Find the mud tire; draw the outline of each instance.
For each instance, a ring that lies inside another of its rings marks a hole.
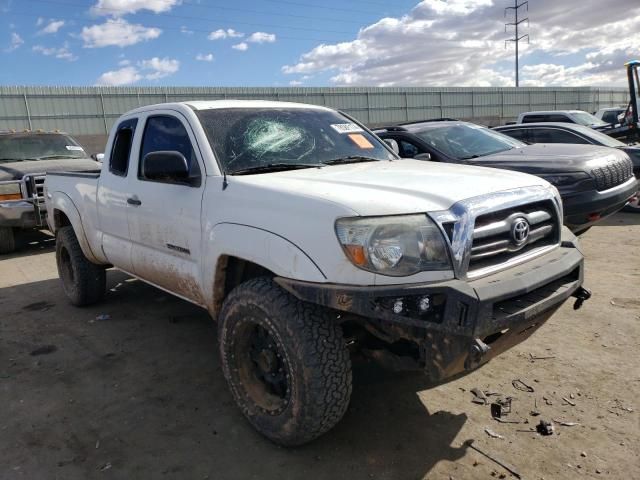
[[[15,237],[14,233],[13,228],[9,227],[0,227],[0,254],[6,254],[11,253],[15,251]]]
[[[347,410],[352,389],[352,375],[350,358],[340,327],[329,310],[299,300],[281,288],[271,278],[256,278],[239,285],[225,299],[219,318],[219,346],[224,374],[236,403],[255,429],[273,442],[285,446],[297,446],[311,441],[325,433],[339,422]],[[266,382],[257,377],[263,373],[254,373],[260,368],[253,359],[254,343],[249,348],[246,339],[250,332],[267,331],[268,343],[272,346],[286,375],[286,393],[280,397],[269,392]]]
[[[56,234],[56,260],[58,272],[65,293],[73,305],[80,306],[87,306],[98,302],[104,297],[106,286],[106,270],[103,266],[94,264],[87,259],[83,253],[72,226],[66,226],[59,229]]]

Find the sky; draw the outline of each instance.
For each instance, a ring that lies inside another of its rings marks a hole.
[[[505,40],[513,37],[513,28],[503,24],[513,21],[513,12],[504,10],[513,0],[221,0],[0,0],[0,85],[213,86],[514,86],[514,44]],[[520,9],[521,18],[528,16],[519,33],[530,35],[520,43],[520,82],[522,86],[625,86],[624,62],[640,56],[640,0],[531,0]]]

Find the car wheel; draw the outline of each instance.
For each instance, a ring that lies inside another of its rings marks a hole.
[[[254,428],[273,442],[286,446],[294,446],[306,443],[325,433],[338,423],[347,409],[352,389],[352,377],[350,357],[339,326],[330,311],[318,306],[302,302],[281,288],[269,278],[257,278],[240,285],[233,290],[224,302],[219,320],[219,345],[224,373],[235,401]]]
[[[106,270],[103,266],[94,264],[87,259],[82,251],[72,226],[65,226],[58,230],[56,236],[56,260],[59,277],[62,281],[63,289],[73,305],[84,306],[98,302],[103,298],[106,288]]]
[[[15,238],[13,228],[9,227],[0,227],[0,254],[6,254],[15,251]]]

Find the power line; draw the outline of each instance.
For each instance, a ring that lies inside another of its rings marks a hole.
[[[515,21],[510,23],[505,23],[505,34],[509,26],[515,26],[514,38],[505,40],[505,49],[508,42],[515,42],[515,79],[516,87],[519,87],[519,42],[525,38],[529,44],[530,40],[529,34],[519,35],[519,25],[527,21],[527,26],[529,26],[529,18],[519,19],[519,9],[526,6],[527,13],[528,11],[528,0],[518,4],[518,0],[514,0],[514,6],[505,8],[504,14],[506,19],[507,12],[510,10],[514,10]]]

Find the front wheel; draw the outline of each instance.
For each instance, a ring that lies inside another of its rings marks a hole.
[[[13,252],[15,249],[15,238],[13,228],[9,227],[0,227],[0,254],[5,254]]]
[[[348,406],[352,387],[351,363],[341,330],[334,316],[326,309],[300,301],[282,289],[269,278],[257,278],[240,285],[232,291],[225,301],[219,319],[219,344],[224,374],[237,404],[256,430],[277,444],[288,446],[301,445],[318,437],[329,430],[341,420]]]
[[[58,230],[56,236],[56,260],[58,272],[66,295],[75,306],[85,306],[98,302],[103,298],[106,288],[106,271],[104,267],[91,262],[85,257],[72,226],[65,226]]]

